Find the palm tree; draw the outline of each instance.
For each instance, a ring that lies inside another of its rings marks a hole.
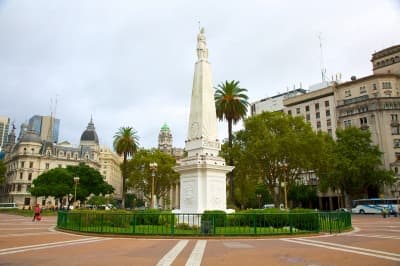
[[[137,151],[139,145],[138,140],[137,132],[131,127],[120,127],[114,136],[113,146],[118,155],[123,155],[122,175],[123,179],[122,186],[122,208],[125,208],[126,182],[127,177],[128,179],[127,166],[127,158]]]
[[[233,137],[232,132],[232,125],[244,118],[247,112],[248,100],[248,96],[246,95],[247,89],[241,88],[238,81],[233,80],[229,82],[227,81],[218,85],[215,92],[214,96],[216,107],[216,114],[219,120],[221,121],[225,119],[228,123],[228,146],[230,151],[232,147],[232,141]],[[228,174],[230,185],[230,200],[232,204],[235,204],[234,187],[234,176],[232,172]],[[228,163],[233,166],[233,158],[229,155]]]

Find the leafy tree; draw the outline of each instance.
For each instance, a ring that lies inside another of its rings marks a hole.
[[[318,201],[317,191],[317,187],[315,186],[306,185],[302,184],[296,185],[296,184],[291,187],[291,188],[288,194],[288,197],[290,201],[292,201],[294,207],[312,208],[317,205]]]
[[[73,187],[74,183],[72,173],[65,168],[55,168],[43,173],[36,178],[32,183],[33,185],[30,190],[31,195],[38,197],[41,196],[47,197],[52,196],[61,203],[63,198],[67,195],[73,193]]]
[[[246,116],[248,104],[248,96],[246,95],[247,89],[241,88],[238,81],[233,80],[229,82],[227,81],[218,85],[214,94],[216,109],[216,114],[219,120],[227,120],[228,124],[228,146],[230,150],[232,147],[232,141],[233,137],[232,130],[232,125],[235,124]],[[236,204],[235,199],[234,173],[232,172],[228,174],[230,191],[229,196],[231,204]],[[228,164],[233,166],[233,160],[231,156],[228,156]]]
[[[0,160],[0,184],[2,184],[6,181],[5,180],[6,167],[3,160]]]
[[[309,124],[305,122],[303,118],[299,117],[293,117],[281,112],[266,112],[259,115],[248,118],[245,122],[245,129],[237,133],[235,143],[238,147],[240,155],[238,161],[235,160],[235,167],[251,176],[261,181],[267,186],[270,193],[274,198],[275,205],[278,206],[280,202],[284,202],[283,193],[283,189],[285,183],[289,192],[291,188],[301,177],[302,172],[314,169],[313,157],[309,155],[318,156],[321,151],[318,146],[321,139],[314,133]],[[275,193],[275,187],[279,188],[277,196]]]
[[[123,155],[123,163],[121,167],[123,180],[122,184],[122,208],[125,208],[126,186],[126,180],[128,177],[127,167],[127,163],[128,157],[132,156],[137,150],[139,145],[138,140],[137,132],[131,127],[120,127],[114,137],[113,145],[115,150],[119,155]]]
[[[88,204],[92,205],[97,206],[103,205],[108,203],[108,201],[106,197],[102,196],[93,196],[87,201],[87,205]]]
[[[179,180],[179,174],[172,169],[175,165],[175,159],[170,155],[164,153],[156,149],[150,150],[140,149],[128,163],[128,170],[130,174],[129,179],[129,183],[130,187],[142,192],[149,201],[151,199],[152,181],[152,173],[149,164],[154,162],[157,163],[157,170],[155,171],[154,188],[154,192],[157,199],[162,197],[167,199],[169,190],[174,183]]]
[[[62,200],[67,194],[75,195],[75,183],[73,177],[78,176],[80,179],[76,189],[77,200],[85,201],[88,196],[92,194],[97,195],[104,195],[112,193],[114,191],[113,187],[105,182],[99,171],[82,163],[77,166],[67,166],[67,168],[55,168],[41,174],[33,182],[33,186],[30,190],[31,195],[39,197],[40,196],[44,196],[45,198],[52,196],[62,202]],[[73,197],[68,197],[68,206],[73,201]]]
[[[77,166],[67,166],[66,170],[67,169],[72,175],[74,177],[76,176],[80,178],[77,187],[77,200],[84,202],[86,198],[93,194],[94,195],[101,195],[105,196],[105,195],[113,193],[114,189],[111,185],[104,181],[103,177],[99,171],[82,163]],[[72,180],[74,187],[76,183]],[[74,192],[71,193],[74,194]]]
[[[338,129],[336,133],[337,137],[337,141],[333,148],[333,153],[329,160],[330,168],[328,174],[320,176],[320,183],[323,190],[329,188],[338,189],[344,194],[346,207],[350,207],[352,198],[355,197],[363,197],[376,196],[383,184],[393,184],[394,180],[394,172],[383,169],[382,158],[382,154],[379,150],[378,146],[372,144],[371,135],[370,131],[364,131],[354,127],[350,127],[345,129]]]

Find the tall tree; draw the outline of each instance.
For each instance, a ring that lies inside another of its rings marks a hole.
[[[83,163],[82,163],[77,166],[67,166],[67,169],[72,175],[74,178],[76,176],[80,178],[77,187],[77,200],[80,200],[82,202],[86,200],[86,198],[93,194],[96,195],[101,195],[106,196],[104,195],[110,194],[115,190],[111,185],[104,181],[103,177],[99,171]]]
[[[75,183],[73,178],[77,176],[80,178],[77,186],[76,195],[76,200],[83,202],[92,194],[97,195],[103,195],[110,194],[114,191],[113,187],[105,182],[99,171],[82,163],[77,166],[67,166],[67,168],[55,168],[41,174],[33,182],[33,186],[30,190],[31,194],[36,197],[43,196],[45,197],[52,196],[62,202],[62,200],[67,194],[75,195]],[[70,205],[74,197],[68,197],[68,205]]]
[[[130,174],[129,179],[130,186],[143,193],[148,200],[151,200],[151,195],[153,180],[152,171],[150,168],[150,163],[157,163],[157,169],[154,173],[154,194],[158,200],[162,197],[166,199],[172,185],[179,180],[179,174],[174,171],[175,161],[174,157],[156,149],[148,150],[140,149],[128,163],[128,170]]]
[[[5,181],[5,177],[6,167],[3,160],[0,160],[0,184],[4,183]]]
[[[355,127],[351,127],[344,129],[338,129],[336,133],[337,137],[337,141],[333,148],[333,155],[330,159],[330,167],[328,174],[320,176],[320,183],[323,190],[329,188],[338,189],[344,194],[346,207],[350,207],[352,198],[355,197],[377,197],[384,184],[391,185],[394,181],[394,173],[384,169],[382,162],[382,154],[377,146],[372,143],[370,131],[361,130]]]
[[[36,178],[32,183],[33,185],[30,190],[31,195],[38,197],[42,196],[46,198],[52,196],[60,202],[62,208],[62,200],[65,196],[73,193],[73,188],[74,182],[72,173],[65,168],[55,168],[43,173]]]
[[[317,156],[321,152],[318,146],[317,137],[310,125],[305,122],[303,118],[299,117],[293,117],[281,112],[266,112],[259,115],[251,117],[245,120],[245,128],[236,134],[235,146],[240,145],[240,161],[235,161],[236,166],[239,170],[244,169],[247,175],[262,180],[268,188],[270,193],[274,198],[274,203],[277,206],[284,201],[283,195],[285,188],[289,193],[292,186],[302,177],[302,172],[313,169],[313,160],[310,154]],[[279,188],[278,194],[274,193],[276,188]]]
[[[214,96],[216,107],[216,115],[220,121],[225,120],[228,122],[228,141],[229,149],[233,148],[232,147],[232,125],[235,124],[246,116],[248,104],[248,96],[246,95],[247,89],[241,88],[238,81],[233,80],[229,82],[227,81],[218,85],[215,92]],[[229,196],[231,204],[236,204],[235,196],[234,177],[234,172],[228,173],[230,191]],[[233,165],[233,159],[229,155],[228,162],[231,165]]]
[[[121,167],[123,180],[122,181],[122,208],[125,208],[126,184],[126,180],[128,177],[127,167],[127,163],[128,157],[132,156],[137,150],[139,145],[138,140],[137,132],[131,127],[120,127],[114,136],[113,146],[118,155],[123,155],[123,163]]]

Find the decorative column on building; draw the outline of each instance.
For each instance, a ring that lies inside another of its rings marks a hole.
[[[175,169],[180,175],[180,213],[201,213],[205,210],[222,210],[226,211],[226,173],[232,171],[233,167],[225,165],[225,160],[218,156],[221,146],[218,138],[217,127],[217,121],[214,98],[214,92],[210,64],[208,61],[208,51],[206,43],[206,38],[204,34],[204,28],[202,28],[197,37],[197,53],[198,59],[195,65],[188,130],[185,146],[187,157],[183,158]]]

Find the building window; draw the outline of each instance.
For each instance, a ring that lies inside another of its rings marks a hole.
[[[23,150],[25,155],[27,153],[27,149],[25,148]]]
[[[20,192],[22,187],[21,183],[20,185],[19,183],[17,186],[17,191]]]
[[[62,165],[60,164],[59,163],[58,168],[62,168]]]
[[[327,119],[327,126],[330,127],[331,125],[331,119]]]
[[[367,91],[365,87],[366,86],[361,86],[360,89],[360,94],[364,94],[368,92]]]
[[[315,109],[316,111],[319,110],[319,103],[316,103],[315,105]]]
[[[46,169],[49,169],[49,165],[50,167],[49,163],[46,163],[45,166]]]
[[[316,118],[319,119],[320,117],[320,112],[316,112]]]
[[[288,115],[292,115],[292,111],[290,110],[288,110]]]
[[[329,105],[329,101],[325,101],[325,107],[329,107],[330,103]]]
[[[360,120],[360,125],[366,125],[367,123],[367,117],[361,117]]]
[[[28,180],[31,181],[32,179],[32,173],[29,173],[28,176]]]
[[[310,111],[310,109],[308,105],[306,106],[305,107],[305,111],[308,112]]]
[[[300,108],[296,108],[296,114],[300,114]]]
[[[24,163],[26,162],[22,161],[21,162],[21,168],[24,168]]]
[[[377,90],[377,86],[374,82],[373,86],[373,90]]]
[[[345,120],[344,123],[344,127],[346,128],[351,127],[351,120]]]
[[[382,82],[382,88],[385,89],[391,89],[392,87],[391,86],[391,82]]]
[[[395,156],[397,161],[400,161],[400,153],[397,153],[396,151]]]
[[[363,128],[363,130],[368,128],[368,124],[367,117],[363,117],[359,118],[360,122],[360,126],[362,130]]]
[[[328,133],[331,137],[332,135],[332,129],[328,129]]]
[[[351,90],[346,90],[345,93],[345,97],[350,97],[351,95]]]
[[[320,129],[321,127],[321,122],[319,121],[317,121],[317,129]]]
[[[30,162],[29,164],[29,168],[33,168],[33,162]]]
[[[330,110],[326,110],[326,117],[330,117]]]
[[[396,148],[400,148],[400,139],[394,139],[394,147]]]
[[[306,114],[306,120],[309,121],[310,121],[310,114]]]
[[[23,179],[23,173],[20,173],[20,179]]]
[[[398,115],[396,114],[391,114],[391,121],[398,121]]]
[[[399,135],[400,133],[400,128],[397,124],[397,126],[393,126],[391,127],[392,133],[392,135]]]
[[[32,154],[34,154],[34,148],[31,149]]]

